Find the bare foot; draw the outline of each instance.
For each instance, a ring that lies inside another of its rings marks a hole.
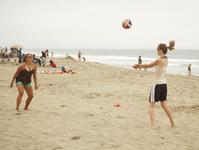
[[[151,124],[150,127],[151,129],[154,128],[154,124]]]
[[[171,125],[172,129],[173,128],[177,127],[173,122]]]
[[[20,113],[19,109],[14,110],[16,111],[15,114],[16,115],[21,115],[21,111]]]
[[[29,111],[29,109],[28,108],[24,108],[25,111]]]

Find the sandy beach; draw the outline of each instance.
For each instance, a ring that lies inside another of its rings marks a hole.
[[[5,150],[198,150],[199,148],[199,100],[199,77],[187,76],[167,75],[168,89],[168,102],[173,114],[174,120],[177,126],[176,128],[170,128],[169,122],[159,103],[156,104],[156,119],[155,126],[152,130],[149,125],[148,106],[148,101],[150,86],[153,80],[153,73],[148,72],[124,69],[97,63],[75,61],[68,59],[54,59],[58,65],[65,65],[71,68],[77,74],[37,74],[38,80],[39,90],[34,91],[34,97],[30,107],[30,111],[22,111],[27,95],[25,94],[22,101],[20,114],[15,112],[15,104],[17,93],[16,87],[9,88],[10,81],[17,68],[16,63],[0,63],[0,125],[0,149]],[[38,71],[42,71],[49,68],[38,67]]]

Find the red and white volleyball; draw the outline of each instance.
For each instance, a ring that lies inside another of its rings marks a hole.
[[[131,20],[127,19],[125,19],[122,23],[123,28],[126,29],[130,29],[132,25],[132,24]]]

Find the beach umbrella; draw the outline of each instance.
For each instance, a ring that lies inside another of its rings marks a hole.
[[[24,47],[18,44],[15,44],[10,47],[12,48],[16,48],[16,49]]]

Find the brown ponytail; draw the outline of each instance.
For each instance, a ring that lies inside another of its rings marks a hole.
[[[175,41],[171,41],[173,40],[169,41],[169,46],[165,45],[167,44],[161,43],[159,44],[157,48],[158,50],[162,50],[164,54],[167,54],[167,49],[172,50],[176,49],[174,48],[175,44]]]
[[[169,41],[169,46],[167,48],[170,50],[174,50],[175,48],[174,49],[175,43],[175,41],[171,41],[173,40]]]

